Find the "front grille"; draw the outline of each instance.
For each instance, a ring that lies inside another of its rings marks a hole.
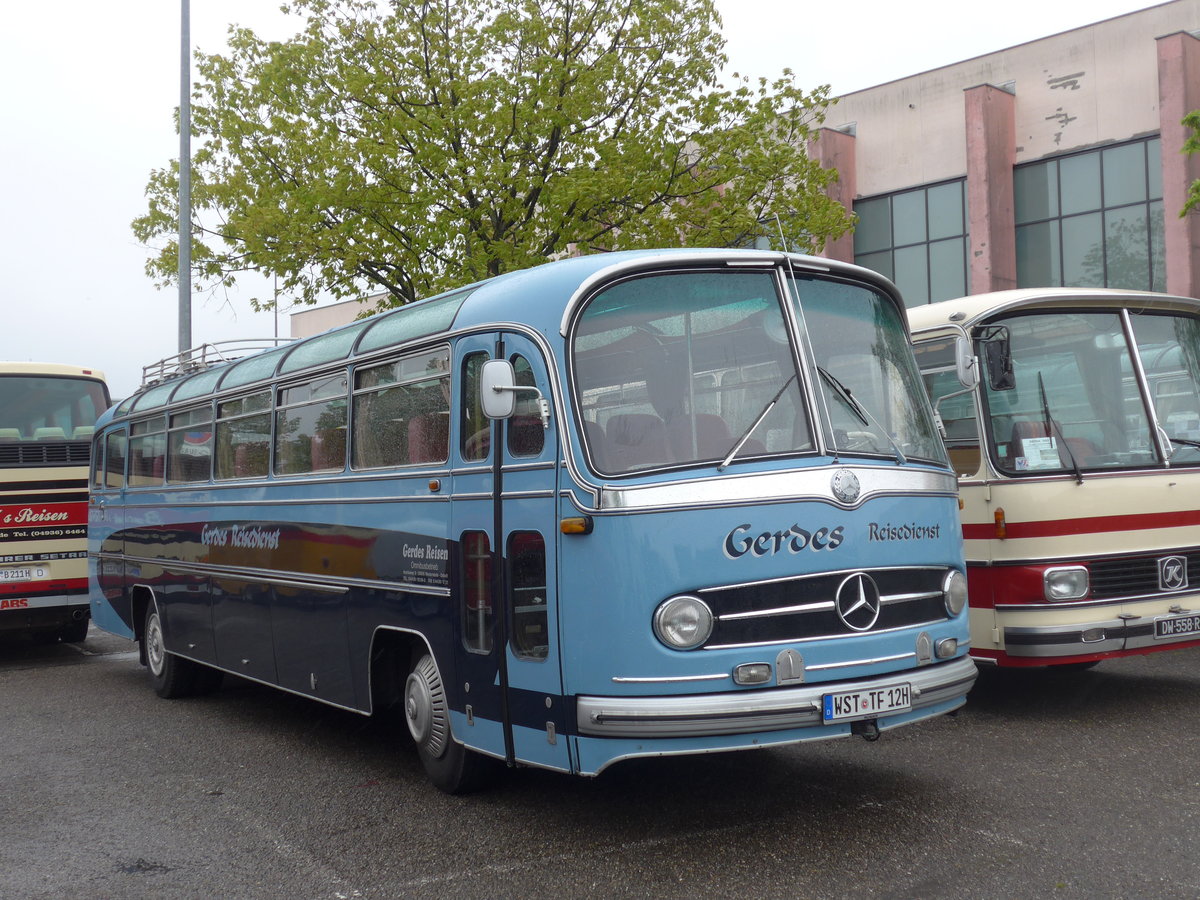
[[[716,622],[706,647],[761,643],[786,642],[862,634],[843,623],[835,608],[837,588],[854,572],[844,571],[776,581],[701,590],[697,592],[712,609]],[[927,625],[947,620],[948,616],[944,603],[942,585],[949,569],[938,567],[863,570],[878,586],[881,601],[878,619],[868,632],[905,627]]]
[[[0,467],[32,466],[85,465],[90,461],[90,441],[28,441],[26,442],[0,442]]]
[[[1092,599],[1108,599],[1164,593],[1159,586],[1158,561],[1164,557],[1175,556],[1186,558],[1189,583],[1200,579],[1200,549],[1190,549],[1158,551],[1152,555],[1105,559],[1088,563]]]

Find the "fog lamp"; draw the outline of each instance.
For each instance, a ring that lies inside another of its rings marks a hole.
[[[951,658],[957,653],[958,647],[958,641],[954,638],[943,638],[936,643],[935,648],[936,656],[940,659],[946,659]]]
[[[656,635],[664,644],[675,649],[690,649],[702,645],[712,633],[713,616],[708,606],[699,598],[688,594],[669,598],[660,605],[654,614],[653,627]]]
[[[763,684],[769,681],[771,677],[771,666],[766,663],[740,664],[735,668],[733,678],[735,683],[742,685],[752,685]]]
[[[1047,569],[1044,573],[1044,596],[1047,601],[1055,602],[1085,598],[1089,590],[1089,581],[1088,570],[1081,566],[1065,567]]]

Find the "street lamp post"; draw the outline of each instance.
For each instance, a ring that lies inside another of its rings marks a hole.
[[[179,298],[178,325],[179,350],[181,354],[191,347],[191,231],[190,146],[190,0],[181,0],[180,121],[178,269]]]

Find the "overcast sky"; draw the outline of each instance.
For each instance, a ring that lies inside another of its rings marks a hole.
[[[142,365],[176,352],[178,339],[177,291],[156,289],[143,270],[149,252],[134,239],[128,223],[145,210],[144,190],[149,172],[179,155],[172,114],[179,101],[179,0],[49,0],[6,4],[0,36],[0,311],[0,359],[48,361],[98,367],[107,373],[114,396],[125,396],[138,386]],[[1135,0],[1089,0],[1085,3],[1018,0],[986,5],[954,0],[716,0],[724,25],[731,71],[771,77],[790,66],[805,87],[830,83],[835,94],[846,93],[1157,4]],[[192,44],[208,53],[221,51],[230,22],[248,26],[269,38],[284,38],[297,31],[296,19],[280,14],[276,0],[191,0]],[[252,313],[245,297],[270,293],[269,285],[256,284],[228,298],[193,296],[192,344],[273,335],[275,324],[270,313]],[[285,312],[280,315],[279,334],[290,334]]]

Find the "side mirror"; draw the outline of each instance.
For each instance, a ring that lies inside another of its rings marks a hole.
[[[998,326],[993,329],[981,340],[981,346],[984,352],[984,363],[990,388],[995,391],[1013,390],[1016,386],[1011,354],[1009,333],[1006,327]]]
[[[492,419],[508,419],[514,414],[516,402],[516,394],[520,392],[534,395],[539,416],[544,429],[549,428],[550,412],[549,405],[537,387],[517,385],[514,368],[507,359],[490,359],[483,364],[480,375],[481,404],[485,415]]]
[[[973,388],[979,383],[979,374],[977,361],[970,342],[966,337],[961,336],[956,339],[955,346],[955,358],[957,379],[964,388]]]
[[[484,414],[491,419],[507,419],[513,415],[515,408],[515,373],[512,365],[507,359],[490,359],[483,363],[480,376],[481,401]]]

